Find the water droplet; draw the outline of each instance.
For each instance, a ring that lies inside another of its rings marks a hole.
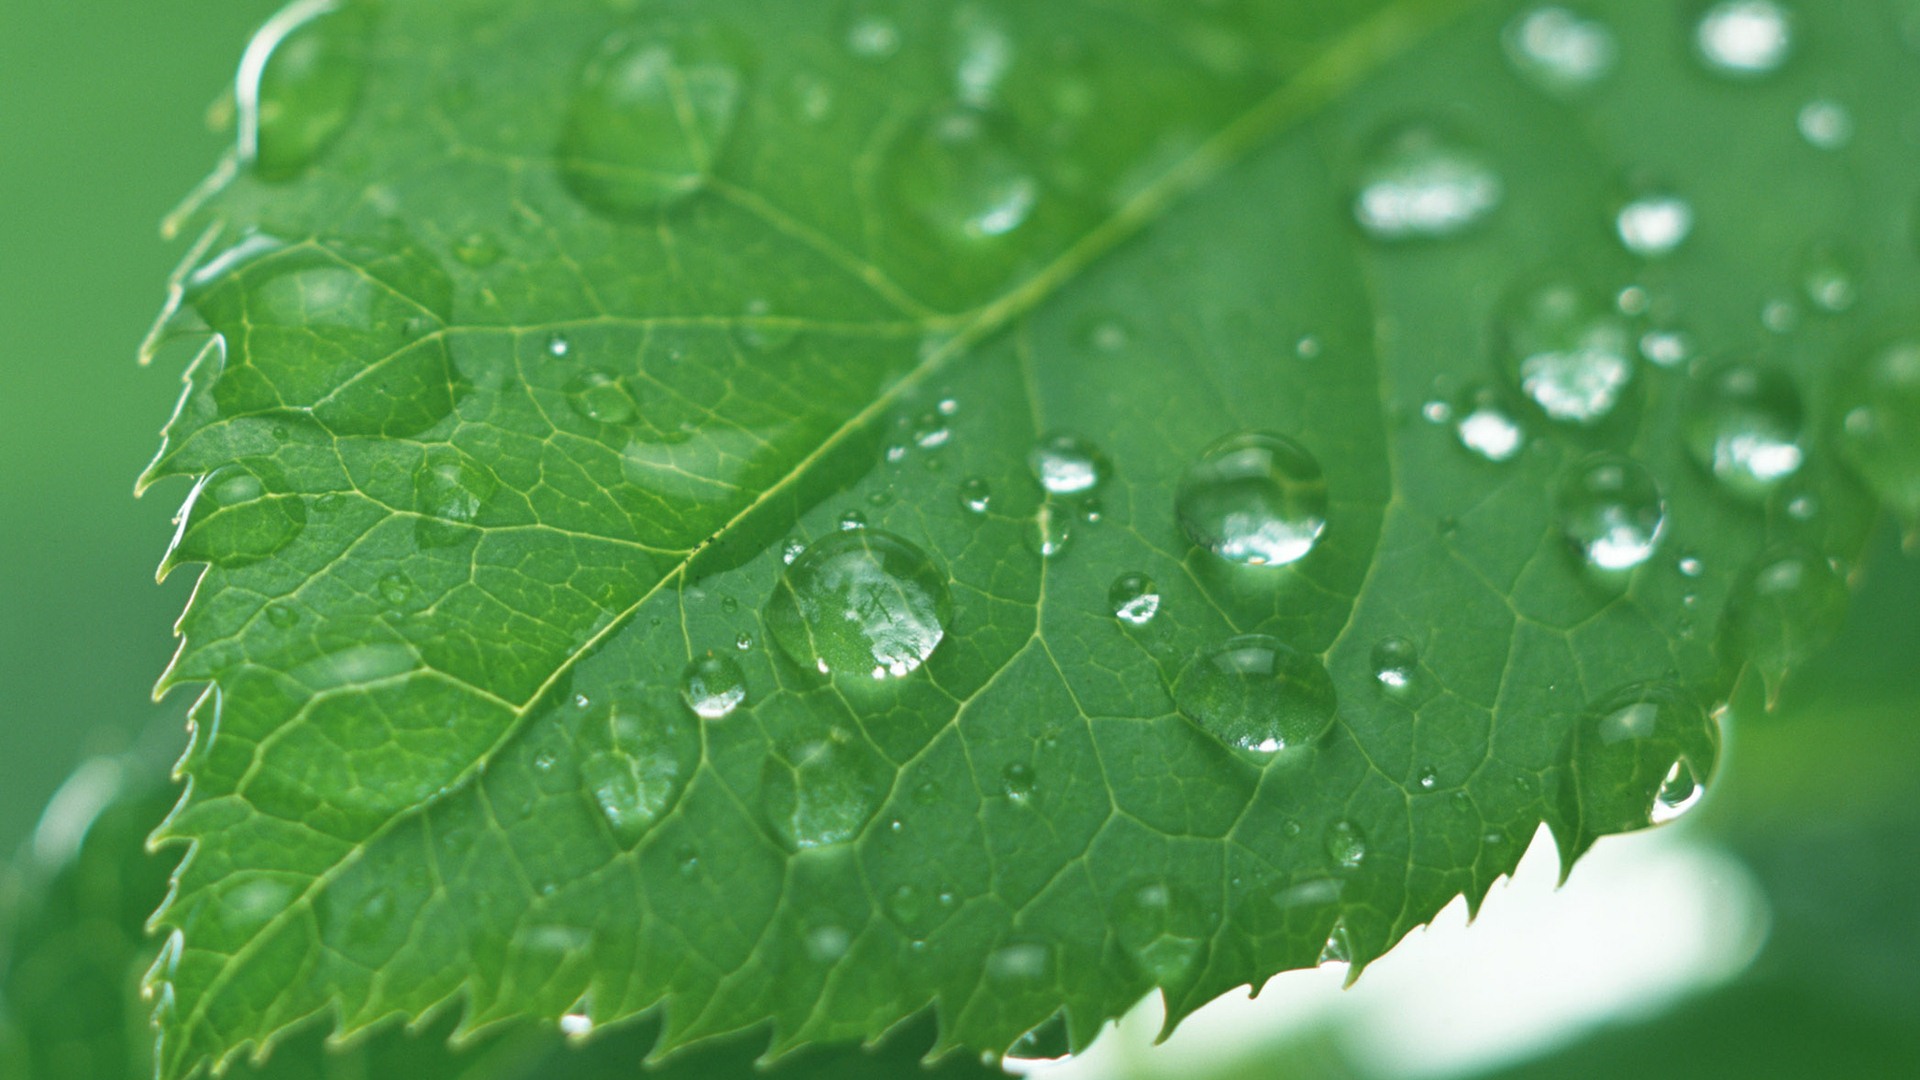
[[[1054,976],[1055,950],[1051,944],[1040,941],[1018,941],[1003,945],[991,953],[987,959],[986,972],[989,980],[1004,987],[1020,988],[1041,986]]]
[[[536,771],[544,773],[551,771],[556,763],[556,756],[550,751],[543,751],[534,758],[532,763]],[[553,889],[550,884],[544,890],[550,893]]]
[[[895,768],[854,733],[837,728],[797,743],[781,757],[767,760],[763,773],[764,810],[774,831],[790,850],[798,851],[848,842],[859,836],[883,804],[895,776]]]
[[[1701,57],[1711,70],[1731,76],[1746,77],[1763,75],[1777,70],[1787,59],[1793,45],[1791,19],[1785,8],[1772,0],[1721,0],[1704,13],[1696,29],[1696,46]]]
[[[1800,311],[1790,300],[1777,298],[1766,303],[1761,310],[1760,320],[1762,325],[1771,332],[1782,335],[1790,333],[1798,327],[1800,320]]]
[[[555,333],[549,336],[545,344],[545,351],[554,358],[563,358],[569,355],[571,348],[570,340],[564,335]]]
[[[238,158],[262,178],[275,181],[293,178],[311,165],[349,124],[357,108],[365,80],[369,17],[366,6],[341,4],[336,0],[298,0],[271,18],[249,43],[240,65],[236,91]]]
[[[270,493],[262,478],[244,464],[227,464],[211,471],[193,487],[176,518],[177,528],[162,565],[162,573],[182,563],[205,563],[231,569],[258,562],[284,549],[303,531],[307,516],[305,500],[299,495]]]
[[[474,269],[485,269],[497,263],[503,254],[500,244],[492,235],[482,232],[473,232],[462,237],[453,245],[453,254],[463,264]]]
[[[1412,689],[1418,674],[1419,661],[1417,648],[1411,640],[1400,636],[1388,636],[1375,645],[1371,655],[1373,671],[1378,684],[1388,693],[1398,696]]]
[[[895,54],[901,45],[898,27],[890,20],[876,15],[858,19],[849,26],[847,37],[847,48],[856,56],[870,60],[884,60]]]
[[[404,574],[395,570],[383,576],[379,582],[379,591],[386,603],[392,606],[399,606],[411,599],[415,591],[414,582]]]
[[[1344,921],[1336,921],[1317,959],[1318,964],[1338,963],[1343,964],[1351,963],[1353,954],[1350,933]]]
[[[1669,682],[1636,684],[1613,693],[1584,712],[1570,736],[1569,765],[1559,791],[1561,815],[1574,826],[1574,853],[1580,852],[1599,836],[1635,831],[1670,819],[1697,800],[1700,787],[1712,773],[1719,754],[1720,733],[1717,725],[1686,690]]]
[[[1693,211],[1689,201],[1670,194],[1649,194],[1633,199],[1620,209],[1616,218],[1616,229],[1620,239],[1629,252],[1647,259],[1660,258],[1672,253],[1690,235],[1693,225]]]
[[[736,648],[740,651],[749,651],[753,648],[754,640],[750,633],[742,632],[736,636],[735,642]]]
[[[890,175],[893,193],[905,210],[935,237],[949,244],[976,245],[1014,232],[1029,220],[1040,199],[1040,184],[999,120],[968,108],[937,115],[911,129],[895,148]]]
[[[1831,151],[1841,149],[1850,142],[1854,132],[1854,123],[1851,114],[1843,105],[1829,99],[1818,99],[1805,104],[1797,115],[1797,127],[1803,138],[1815,148]]]
[[[1837,633],[1847,607],[1848,595],[1845,583],[1826,559],[1812,552],[1790,549],[1774,549],[1760,556],[1734,586],[1724,618],[1727,641],[1737,656],[1761,667],[1771,682],[1789,667],[1811,656]]]
[[[586,1039],[592,1033],[594,1025],[587,1013],[571,1012],[559,1017],[558,1026],[562,1034],[572,1040]]]
[[[962,483],[959,488],[959,497],[962,508],[973,514],[984,514],[989,509],[991,494],[989,486],[985,480],[978,478],[970,478]]]
[[[1920,514],[1920,341],[1906,340],[1868,352],[1865,362],[1854,365],[1845,373],[1835,398],[1840,417],[1838,444],[1842,455],[1876,493],[1911,524]]]
[[[834,924],[811,928],[804,937],[806,951],[810,959],[819,964],[829,964],[839,960],[845,955],[850,945],[850,937],[847,930]]]
[[[955,94],[959,101],[972,107],[986,107],[995,101],[1000,85],[1013,62],[1013,42],[1004,28],[977,8],[966,7],[959,10],[956,20],[957,57],[954,66]]]
[[[1791,379],[1777,370],[1736,363],[1704,374],[1692,389],[1686,420],[1687,447],[1698,464],[1734,493],[1750,497],[1761,496],[1798,471],[1805,457],[1801,444],[1804,406]]]
[[[1316,359],[1322,354],[1323,346],[1319,338],[1313,335],[1306,335],[1297,340],[1295,347],[1295,354],[1299,359],[1306,360]]]
[[[1325,529],[1328,500],[1325,481],[1318,460],[1302,445],[1282,436],[1260,433],[1244,433],[1230,436],[1210,446],[1184,473],[1175,496],[1176,516],[1184,532],[1197,545],[1231,563],[1253,566],[1286,565],[1302,559],[1313,549]]]
[[[1835,249],[1821,245],[1809,252],[1801,271],[1803,291],[1815,308],[1827,314],[1841,314],[1851,309],[1857,300],[1858,292],[1848,259]]]
[[[1393,241],[1454,236],[1481,222],[1500,204],[1504,193],[1502,181],[1483,157],[1430,126],[1412,126],[1390,133],[1375,147],[1361,171],[1353,212],[1362,229],[1377,240]]]
[[[1519,424],[1505,408],[1498,393],[1489,388],[1481,388],[1468,395],[1455,425],[1455,432],[1462,445],[1482,458],[1495,463],[1511,460],[1525,448],[1525,436]]]
[[[561,177],[569,191],[586,205],[611,217],[637,218],[685,198],[703,187],[734,123],[745,86],[738,62],[715,39],[667,41],[657,29],[638,39],[616,34],[585,66],[573,98],[557,152]]]
[[[1500,329],[1506,364],[1515,384],[1553,420],[1584,425],[1595,424],[1611,414],[1634,376],[1634,334],[1609,303],[1597,302],[1578,287],[1562,281],[1518,293],[1504,309]]]
[[[684,703],[699,717],[706,720],[716,720],[728,716],[746,700],[747,689],[745,676],[737,661],[727,654],[710,651],[689,663],[683,675],[681,693]]]
[[[943,416],[937,412],[924,413],[916,422],[912,434],[913,443],[922,450],[933,450],[946,445],[952,439],[952,433]]]
[[[1668,329],[1655,329],[1642,334],[1639,344],[1641,355],[1649,361],[1662,368],[1674,368],[1692,358],[1695,350],[1690,336],[1683,331]]]
[[[810,546],[782,575],[766,608],[766,625],[773,638],[797,665],[824,674],[857,674],[879,679],[904,677],[920,667],[943,639],[953,616],[947,580],[920,548],[893,534],[871,528],[831,534]]]
[[[855,509],[846,511],[838,520],[839,528],[843,531],[852,531],[866,528],[868,524],[867,517],[860,511]]]
[[[485,504],[498,488],[498,482],[490,472],[464,454],[450,447],[442,447],[430,452],[413,473],[415,508],[423,516],[415,522],[415,539],[420,546],[429,548],[449,546],[466,539]]]
[[[1642,565],[1653,553],[1665,529],[1665,504],[1655,478],[1643,465],[1627,457],[1602,453],[1584,460],[1570,472],[1561,485],[1558,508],[1562,530],[1587,562],[1601,571],[1623,571]]]
[[[1431,791],[1436,788],[1438,781],[1437,771],[1429,767],[1421,770],[1417,780],[1418,786],[1424,791]]]
[[[781,557],[784,565],[792,565],[804,551],[806,546],[803,542],[797,539],[789,539],[782,547]]]
[[[1031,799],[1035,791],[1037,782],[1034,771],[1031,766],[1020,762],[1014,762],[1005,767],[1002,774],[1002,792],[1008,800],[1016,804],[1025,804]]]
[[[1704,573],[1705,568],[1702,559],[1691,556],[1681,557],[1678,562],[1677,567],[1681,574],[1690,578],[1700,578]]]
[[[1160,610],[1161,596],[1153,580],[1140,572],[1129,572],[1117,577],[1110,587],[1108,595],[1109,606],[1116,618],[1129,625],[1144,626],[1152,621]]]
[[[1181,924],[1196,910],[1196,904],[1183,888],[1168,881],[1154,880],[1136,883],[1122,890],[1111,919],[1115,937],[1135,966],[1155,985],[1171,987],[1180,985],[1191,973],[1205,943],[1199,931]]]
[[[269,623],[276,628],[287,629],[297,624],[300,620],[300,614],[298,609],[289,604],[278,602],[268,604],[265,610],[265,614]]]
[[[1341,819],[1329,827],[1325,839],[1325,847],[1329,857],[1337,868],[1350,870],[1358,868],[1365,860],[1367,853],[1367,841],[1363,831],[1354,823]]]
[[[1105,456],[1094,446],[1072,435],[1056,434],[1043,439],[1028,455],[1028,464],[1034,476],[1050,496],[1085,496],[1096,492],[1109,476],[1111,468]]]
[[[1180,676],[1173,691],[1177,706],[1189,719],[1230,748],[1261,756],[1310,743],[1326,733],[1334,723],[1337,701],[1333,683],[1320,660],[1263,634],[1237,636],[1196,657]]]
[[[1447,422],[1452,418],[1453,412],[1451,404],[1442,400],[1434,399],[1424,403],[1421,410],[1422,417],[1431,424],[1442,424]]]
[[[1052,559],[1063,555],[1072,542],[1074,514],[1056,503],[1049,501],[1039,504],[1024,530],[1023,539],[1028,549],[1044,559]]]
[[[637,415],[637,406],[620,379],[601,372],[590,371],[570,381],[566,389],[569,406],[583,418],[598,423],[616,425],[628,423]]]
[[[1502,38],[1510,60],[1521,74],[1553,93],[1571,93],[1595,85],[1612,71],[1617,59],[1617,42],[1609,27],[1557,5],[1545,5],[1524,12],[1509,23]]]

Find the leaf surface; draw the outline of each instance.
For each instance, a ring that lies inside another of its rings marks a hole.
[[[584,1009],[600,1024],[663,1008],[662,1050],[770,1021],[774,1049],[875,1036],[931,1004],[946,1046],[999,1051],[1062,1009],[1075,1046],[1157,984],[1176,1018],[1224,991],[1338,954],[1364,965],[1458,894],[1476,902],[1547,822],[1569,861],[1596,838],[1685,805],[1719,755],[1712,706],[1765,694],[1832,629],[1876,509],[1866,480],[1897,493],[1898,443],[1848,441],[1845,379],[1885,344],[1915,279],[1905,134],[1916,71],[1882,12],[1797,11],[1785,64],[1761,78],[1706,70],[1690,15],[1595,4],[1611,49],[1599,79],[1578,87],[1513,61],[1514,11],[1453,3],[600,4],[470,1],[294,6],[254,46],[240,82],[241,158],[192,212],[209,224],[162,331],[212,330],[148,479],[199,477],[167,563],[208,562],[164,686],[204,682],[181,802],[157,837],[192,844],[157,923],[173,935],[153,975],[168,1078],[331,1010],[345,1031],[460,999],[463,1029]],[[1698,220],[1667,258],[1632,258],[1613,233],[1623,202],[1671,189]],[[1212,453],[1216,472],[1278,461],[1265,481],[1189,475],[1223,437],[1278,434],[1255,458]],[[1802,106],[1844,84],[1850,140],[1809,143]]]

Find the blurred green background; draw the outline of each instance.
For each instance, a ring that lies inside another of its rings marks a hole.
[[[145,744],[152,762],[179,746],[184,697],[153,706],[147,693],[173,647],[169,629],[192,583],[187,573],[159,588],[151,583],[181,491],[165,488],[136,503],[130,489],[180,385],[178,360],[140,369],[133,356],[185,244],[160,241],[158,221],[208,171],[226,141],[204,119],[224,89],[249,32],[273,7],[264,0],[203,0],[191,6],[82,0],[55,3],[3,0],[0,20],[0,340],[8,344],[0,420],[0,740],[0,855],[20,848],[55,788],[85,759]],[[1766,937],[1739,971],[1654,1010],[1589,1021],[1531,1058],[1480,1074],[1519,1078],[1640,1076],[1679,1072],[1693,1077],[1920,1076],[1920,693],[1920,562],[1902,555],[1889,531],[1866,569],[1862,597],[1842,641],[1790,690],[1778,714],[1737,717],[1725,772],[1712,797],[1679,831],[1687,843],[1743,866],[1766,906]],[[1270,1033],[1243,1030],[1201,1070],[1185,1057],[1200,1036],[1150,1053],[1151,1031],[1136,1023],[1073,1071],[1078,1076],[1348,1077],[1398,1075],[1354,1048],[1372,1036],[1364,1021],[1336,1016]],[[109,963],[108,984],[123,980],[127,949],[147,951],[131,924]],[[153,888],[155,866],[128,865],[128,878]],[[1554,977],[1572,985],[1594,974],[1571,965]],[[1429,989],[1444,998],[1450,974],[1438,973]]]
[[[159,240],[159,220],[213,165],[225,141],[204,122],[209,105],[222,94],[251,29],[272,10],[263,0],[199,0],[189,5],[96,0],[0,1],[0,340],[6,343],[0,401],[0,705],[0,852],[14,849],[60,781],[85,757],[125,746],[147,727],[163,723],[176,731],[186,700],[149,705],[150,688],[172,650],[170,628],[192,584],[187,572],[157,589],[152,576],[168,536],[168,521],[184,492],[164,487],[135,503],[132,481],[157,446],[157,432],[180,388],[178,365],[135,366],[135,350],[164,297],[164,281],[186,245]]]

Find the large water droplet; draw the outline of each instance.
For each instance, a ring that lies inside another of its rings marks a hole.
[[[895,149],[890,174],[894,194],[905,209],[934,236],[949,244],[974,245],[1013,233],[1029,219],[1041,196],[1038,180],[1001,124],[987,114],[966,108],[939,114],[912,129]]]
[[[1115,937],[1128,956],[1144,975],[1156,985],[1170,987],[1180,985],[1191,972],[1204,944],[1202,936],[1182,924],[1182,917],[1195,910],[1195,903],[1182,887],[1158,879],[1135,884],[1123,890],[1116,905],[1112,921]]]
[[[1805,659],[1829,642],[1838,630],[1847,608],[1848,595],[1845,583],[1825,558],[1813,552],[1789,548],[1770,550],[1759,557],[1734,585],[1724,617],[1725,641],[1738,658],[1758,665],[1772,682],[1787,668]]]
[[[848,842],[858,836],[882,805],[894,779],[895,769],[854,733],[838,728],[796,744],[780,758],[768,760],[763,773],[764,810],[775,832],[791,851]]]
[[[488,470],[451,446],[433,450],[415,470],[413,476],[415,507],[422,516],[415,523],[415,539],[420,546],[428,548],[450,546],[467,538],[487,501],[498,490],[498,482]]]
[[[163,574],[177,564],[199,562],[232,569],[257,562],[285,548],[304,528],[307,516],[304,498],[294,494],[271,494],[261,477],[244,464],[229,464],[215,469],[199,481],[190,492],[176,519],[176,531],[162,565]]]
[[[1643,564],[1653,554],[1665,529],[1666,514],[1664,501],[1654,476],[1636,460],[1613,454],[1601,454],[1584,460],[1569,473],[1560,487],[1558,511],[1563,532],[1590,565],[1602,571],[1624,571]]]
[[[746,676],[737,661],[726,653],[711,651],[690,661],[682,677],[681,696],[686,705],[696,715],[705,720],[717,720],[730,715],[745,701],[747,694]]]
[[[1920,341],[1906,340],[1875,350],[1843,377],[1835,400],[1840,418],[1838,446],[1848,462],[1910,526],[1920,517]]]
[[[633,847],[676,803],[698,763],[701,750],[700,732],[684,711],[669,707],[652,707],[633,700],[619,699],[590,715],[581,735],[583,754],[579,768],[581,780],[588,796],[622,846]]]
[[[1624,246],[1633,254],[1650,259],[1664,257],[1678,248],[1690,234],[1693,226],[1693,212],[1691,204],[1686,200],[1670,194],[1648,194],[1636,198],[1622,206],[1616,217],[1616,230]]]
[[[734,51],[712,40],[665,41],[656,33],[633,39],[620,35],[610,40],[585,66],[570,107],[557,153],[561,177],[570,191],[588,206],[615,217],[638,217],[692,194],[704,185],[733,125],[745,85]]]
[[[1151,622],[1160,610],[1161,594],[1152,579],[1141,573],[1131,571],[1116,578],[1110,587],[1108,595],[1109,608],[1117,619],[1128,625],[1143,626]]]
[[[1265,635],[1252,634],[1235,637],[1195,658],[1177,680],[1173,696],[1182,713],[1229,748],[1264,756],[1312,742],[1332,728],[1338,703],[1332,682],[1321,660]]]
[[[783,573],[766,607],[766,624],[774,639],[795,663],[823,674],[855,674],[880,679],[903,677],[921,666],[943,639],[953,615],[947,579],[918,546],[888,532],[869,528],[833,533],[809,546]]]
[[[1047,494],[1057,496],[1086,496],[1095,493],[1106,480],[1112,469],[1104,455],[1097,447],[1073,435],[1057,434],[1045,438],[1028,453],[1028,464],[1033,474]]]
[[[1283,436],[1261,433],[1241,433],[1214,443],[1185,471],[1176,493],[1175,507],[1179,525],[1194,543],[1231,563],[1255,566],[1286,565],[1302,559],[1313,549],[1325,528],[1328,500],[1326,485],[1317,459],[1300,444]]]
[[[1777,70],[1787,59],[1793,44],[1791,17],[1785,8],[1772,0],[1721,0],[1704,13],[1696,28],[1696,46],[1701,57],[1710,69],[1729,76],[1748,77],[1763,75]]]
[[[1616,692],[1586,710],[1573,729],[1559,796],[1562,817],[1573,824],[1573,850],[1577,855],[1599,836],[1635,831],[1669,820],[1694,803],[1715,768],[1720,746],[1720,729],[1693,697],[1677,685],[1661,682],[1632,685]]]
[[[1454,236],[1483,221],[1501,202],[1504,191],[1501,179],[1484,158],[1432,127],[1412,126],[1390,133],[1375,147],[1361,171],[1354,206],[1355,219],[1372,238],[1391,241]]]
[[[1480,457],[1496,463],[1511,460],[1526,447],[1525,435],[1517,420],[1508,412],[1499,394],[1484,386],[1468,395],[1458,411],[1454,429],[1461,444]]]
[[[1339,820],[1330,826],[1325,837],[1325,849],[1336,868],[1348,870],[1359,868],[1368,854],[1367,839],[1358,825],[1346,820]]]
[[[1692,388],[1686,422],[1687,447],[1697,463],[1733,492],[1750,497],[1762,496],[1799,470],[1805,457],[1800,441],[1805,418],[1801,398],[1792,380],[1779,370],[1736,363],[1705,373]]]
[[[588,371],[577,377],[567,385],[568,404],[583,418],[599,423],[614,425],[627,424],[637,415],[637,405],[619,378],[602,372]]]
[[[1509,23],[1502,37],[1509,58],[1521,74],[1551,92],[1569,93],[1588,88],[1608,75],[1615,65],[1618,50],[1615,36],[1607,26],[1558,5],[1546,5],[1527,10]]]
[[[368,6],[331,0],[297,0],[270,19],[250,42],[240,65],[236,88],[238,158],[264,180],[284,180],[297,175],[318,158],[353,118],[365,81],[370,16]]]
[[[1552,420],[1585,425],[1596,424],[1614,411],[1634,376],[1635,334],[1608,301],[1592,297],[1570,282],[1557,282],[1515,294],[1503,311],[1499,329],[1507,370],[1521,390]]]

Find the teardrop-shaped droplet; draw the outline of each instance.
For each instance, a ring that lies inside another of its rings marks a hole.
[[[1183,714],[1227,747],[1263,757],[1314,741],[1327,732],[1335,720],[1337,701],[1333,683],[1321,661],[1266,635],[1252,634],[1235,637],[1196,657],[1178,678],[1174,692],[1175,702]]]
[[[163,575],[174,566],[185,563],[204,563],[230,569],[256,563],[283,549],[303,531],[307,516],[305,500],[300,495],[271,493],[261,477],[244,464],[232,464],[218,467],[196,483],[179,512],[176,531],[162,566]]]
[[[1610,415],[1623,397],[1635,373],[1635,335],[1608,300],[1591,295],[1569,282],[1556,282],[1515,293],[1503,310],[1499,328],[1506,369],[1514,382],[1552,420],[1582,425],[1594,425]]]
[[[1108,595],[1109,608],[1122,623],[1133,626],[1144,626],[1151,622],[1160,611],[1161,595],[1154,581],[1143,573],[1131,572],[1117,577],[1110,587]]]
[[[1850,258],[1831,245],[1820,245],[1808,252],[1801,268],[1802,287],[1807,299],[1817,311],[1831,315],[1842,314],[1852,309],[1859,297]]]
[[[1587,708],[1571,732],[1566,767],[1560,785],[1559,810],[1566,827],[1561,837],[1574,855],[1584,851],[1598,836],[1635,831],[1671,819],[1695,801],[1699,790],[1713,774],[1721,743],[1718,725],[1692,696],[1674,683],[1658,682],[1629,685]]]
[[[1793,47],[1792,19],[1787,10],[1774,0],[1721,0],[1703,14],[1696,28],[1695,43],[1700,56],[1710,70],[1733,77],[1753,77],[1774,72],[1786,61]]]
[[[1736,363],[1705,373],[1695,384],[1690,395],[1685,428],[1687,446],[1695,461],[1730,491],[1748,497],[1763,496],[1799,470],[1805,457],[1801,444],[1805,416],[1800,396],[1790,377],[1774,369]]]
[[[369,7],[335,0],[298,0],[272,17],[252,39],[241,61],[235,95],[239,159],[257,175],[273,182],[299,175],[321,155],[353,118],[365,84],[368,53]]]
[[[1195,544],[1230,563],[1253,566],[1278,566],[1296,562],[1312,551],[1326,527],[1328,493],[1319,462],[1304,446],[1283,436],[1255,432],[1234,435],[1213,444],[1184,473],[1174,499],[1179,526]]]
[[[1615,36],[1606,25],[1558,5],[1551,4],[1534,7],[1514,18],[1503,33],[1503,42],[1511,62],[1520,73],[1544,89],[1566,95],[1588,88],[1606,77],[1616,64],[1618,48]]]
[[[711,651],[690,661],[682,677],[681,696],[686,705],[696,715],[705,720],[717,720],[730,715],[745,701],[747,694],[746,676],[737,661],[729,654]]]
[[[1622,206],[1616,217],[1616,230],[1623,245],[1633,254],[1650,259],[1661,258],[1675,251],[1691,233],[1693,225],[1693,209],[1688,201],[1675,195],[1655,193],[1640,196]]]
[[[1034,476],[1049,495],[1082,497],[1096,493],[1110,475],[1111,467],[1103,453],[1095,446],[1073,435],[1055,434],[1042,439],[1028,454],[1028,464]]]
[[[1663,497],[1651,472],[1638,462],[1620,455],[1600,454],[1579,463],[1562,482],[1557,506],[1562,530],[1588,564],[1600,571],[1625,571],[1644,563],[1654,552],[1665,530],[1666,511]]]
[[[1772,684],[1791,666],[1805,660],[1827,644],[1839,630],[1849,600],[1845,583],[1825,558],[1812,551],[1784,547],[1763,553],[1735,584],[1724,615],[1725,639],[1735,658],[1757,665]]]
[[[764,812],[776,835],[789,850],[798,851],[852,841],[865,829],[885,800],[895,776],[895,769],[856,733],[846,729],[833,729],[795,743],[783,753],[767,761],[763,771]]]
[[[1023,540],[1028,549],[1043,559],[1054,559],[1064,554],[1072,543],[1075,515],[1071,509],[1057,502],[1047,501],[1037,506],[1033,515],[1027,522],[1023,534]]]
[[[589,713],[581,737],[583,753],[579,768],[584,790],[619,842],[631,848],[675,805],[697,766],[702,749],[698,728],[685,711],[621,697]]]
[[[904,677],[919,668],[941,642],[953,617],[947,578],[918,546],[891,533],[869,528],[833,533],[809,546],[783,573],[766,607],[766,624],[775,641],[800,667],[826,674],[853,674],[879,679]]]
[[[1340,820],[1330,825],[1325,838],[1325,847],[1328,855],[1336,868],[1346,870],[1356,869],[1363,863],[1368,853],[1367,838],[1359,826],[1347,820]]]
[[[1026,223],[1036,208],[1041,190],[1037,176],[1015,145],[1011,135],[995,116],[971,109],[955,109],[932,117],[911,129],[894,149],[888,175],[894,195],[904,210],[932,236],[947,245],[978,245],[1013,233]]]
[[[1393,241],[1456,236],[1482,221],[1501,203],[1505,188],[1498,174],[1481,155],[1432,126],[1410,126],[1389,133],[1373,149],[1359,175],[1353,214],[1363,230],[1376,240]]]
[[[1836,395],[1839,447],[1847,461],[1887,504],[1911,526],[1920,521],[1920,341],[1906,340],[1874,350],[1844,377]]]
[[[637,218],[691,195],[706,183],[734,125],[746,83],[734,51],[713,40],[667,40],[656,32],[634,38],[614,36],[586,66],[575,90],[557,152],[560,174],[568,189],[587,206],[615,218]]]
[[[498,490],[498,482],[490,472],[474,460],[452,448],[437,448],[414,470],[413,483],[416,510],[423,516],[415,521],[415,540],[423,547],[445,547],[467,539],[487,500]]]

